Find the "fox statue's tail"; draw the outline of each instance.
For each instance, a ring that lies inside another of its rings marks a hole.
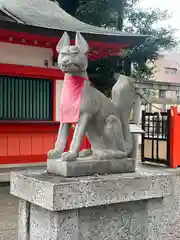
[[[135,89],[135,88],[130,78],[126,76],[120,74],[116,83],[113,87],[112,92],[112,99],[113,103],[117,109],[120,116],[121,121],[123,130],[123,135],[125,144],[125,148],[127,152],[128,155],[132,152],[133,144],[132,136],[130,132],[129,120],[131,112],[132,111],[135,100],[135,94],[136,96]]]

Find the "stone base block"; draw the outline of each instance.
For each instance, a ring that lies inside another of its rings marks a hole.
[[[178,191],[178,195],[174,196],[175,184],[175,175],[165,169],[148,171],[137,169],[135,173],[128,173],[69,178],[57,176],[44,172],[24,172],[11,174],[11,193],[20,199],[19,204],[19,214],[18,239],[21,240],[110,240],[171,240],[175,240],[179,239],[179,225],[180,221],[179,200],[179,193],[180,185],[177,186]],[[2,238],[0,234],[1,240],[10,238]],[[179,177],[178,180],[178,185],[180,182]]]
[[[135,172],[135,160],[133,159],[119,159],[99,160],[91,159],[87,157],[85,158],[80,158],[75,161],[69,162],[62,161],[61,159],[48,159],[47,162],[47,171],[50,173],[61,176],[68,177],[90,176],[96,174],[100,175],[118,173],[128,173]]]

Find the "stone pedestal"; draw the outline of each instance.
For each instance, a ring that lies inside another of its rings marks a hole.
[[[116,159],[98,160],[93,157],[89,156],[91,157],[80,158],[75,161],[66,162],[61,160],[60,158],[58,159],[48,159],[47,162],[47,170],[48,172],[53,174],[62,176],[67,177],[88,176],[92,175],[99,174],[120,173],[128,173],[135,172],[135,160],[133,159]]]
[[[141,240],[146,239],[171,240],[161,233],[165,226],[169,226],[168,217],[172,212],[172,207],[168,208],[165,206],[165,202],[171,203],[173,192],[173,185],[174,177],[173,173],[165,173],[152,170],[150,171],[139,170],[135,173],[123,174],[115,174],[111,175],[73,178],[66,178],[52,175],[45,172],[37,173],[32,173],[24,172],[11,174],[11,193],[19,198],[19,231],[18,240],[108,240]],[[162,219],[161,215],[166,216]],[[156,230],[159,235],[157,237]]]

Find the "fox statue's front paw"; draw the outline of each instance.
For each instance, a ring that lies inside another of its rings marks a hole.
[[[61,153],[57,150],[55,149],[51,150],[50,150],[47,155],[48,155],[48,158],[51,159],[56,159],[61,157]]]
[[[92,155],[92,150],[90,149],[82,149],[84,150],[80,151],[79,156],[79,158],[84,158]]]
[[[62,161],[68,161],[66,162],[71,161],[75,161],[77,159],[78,155],[78,154],[71,152],[64,152],[61,156]]]

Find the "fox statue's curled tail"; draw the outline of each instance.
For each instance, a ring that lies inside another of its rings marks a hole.
[[[122,126],[123,136],[124,140],[125,150],[128,156],[132,151],[133,145],[133,143],[132,136],[130,132],[130,128],[129,123],[130,115],[134,105],[136,92],[135,93],[135,88],[130,78],[126,76],[122,75],[119,75],[119,76],[116,83],[113,87],[112,92],[112,101],[116,108],[120,116],[120,118]]]

